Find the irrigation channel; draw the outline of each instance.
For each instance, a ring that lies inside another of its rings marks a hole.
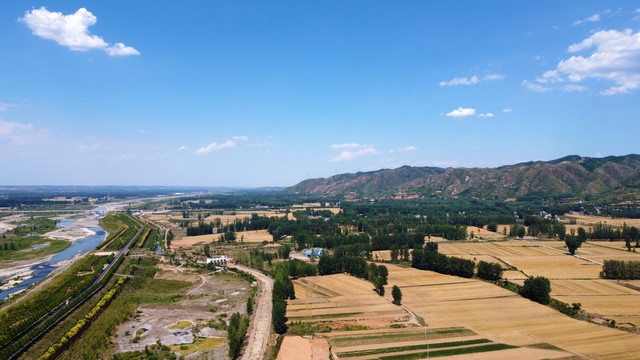
[[[115,255],[111,262],[105,267],[98,277],[84,289],[66,302],[59,305],[41,319],[41,320],[14,337],[6,347],[0,349],[1,354],[5,348],[10,346],[19,341],[26,336],[35,331],[38,333],[35,336],[17,351],[6,358],[10,360],[16,359],[27,349],[51,329],[79,307],[101,289],[106,283],[106,281],[97,286],[105,277],[122,256],[127,254],[131,243],[136,239],[141,231],[145,227],[141,224],[137,231],[132,236]],[[48,325],[49,320],[56,317],[59,313],[63,313],[56,320]],[[81,300],[76,302],[79,298]]]

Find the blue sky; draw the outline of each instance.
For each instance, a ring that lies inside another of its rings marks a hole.
[[[0,3],[0,185],[44,184],[135,185],[290,186],[306,178],[403,166],[491,167],[531,160],[549,160],[572,154],[594,157],[640,153],[640,5],[629,2],[551,1],[423,1],[387,2],[371,1],[276,2],[210,1],[162,2],[158,1],[13,1]]]

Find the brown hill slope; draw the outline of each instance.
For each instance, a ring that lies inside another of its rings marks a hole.
[[[640,155],[631,154],[624,156],[613,156],[602,158],[589,158],[574,155],[551,161],[538,161],[504,166],[496,168],[455,168],[417,167],[404,166],[396,169],[385,169],[376,171],[342,174],[326,178],[308,179],[283,191],[288,193],[327,194],[393,195],[401,193],[427,196],[432,195],[492,198],[491,197],[503,198],[516,197],[532,194],[557,195],[564,194],[598,195],[624,187],[640,188]]]

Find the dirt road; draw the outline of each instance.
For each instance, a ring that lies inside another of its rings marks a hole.
[[[273,280],[259,271],[240,265],[229,264],[229,267],[233,267],[245,272],[249,273],[255,277],[260,284],[260,291],[255,309],[255,315],[249,329],[250,334],[242,358],[244,360],[250,360],[263,359],[269,338],[271,325]]]

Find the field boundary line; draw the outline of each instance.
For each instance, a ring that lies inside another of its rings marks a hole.
[[[564,253],[562,254],[573,256],[579,259],[597,264],[599,265],[603,265],[603,263],[578,255],[572,255],[568,252],[554,248],[550,246],[542,244],[535,242],[532,240],[525,239],[521,239],[521,241],[529,242],[530,243],[549,249],[553,250],[557,252]]]

